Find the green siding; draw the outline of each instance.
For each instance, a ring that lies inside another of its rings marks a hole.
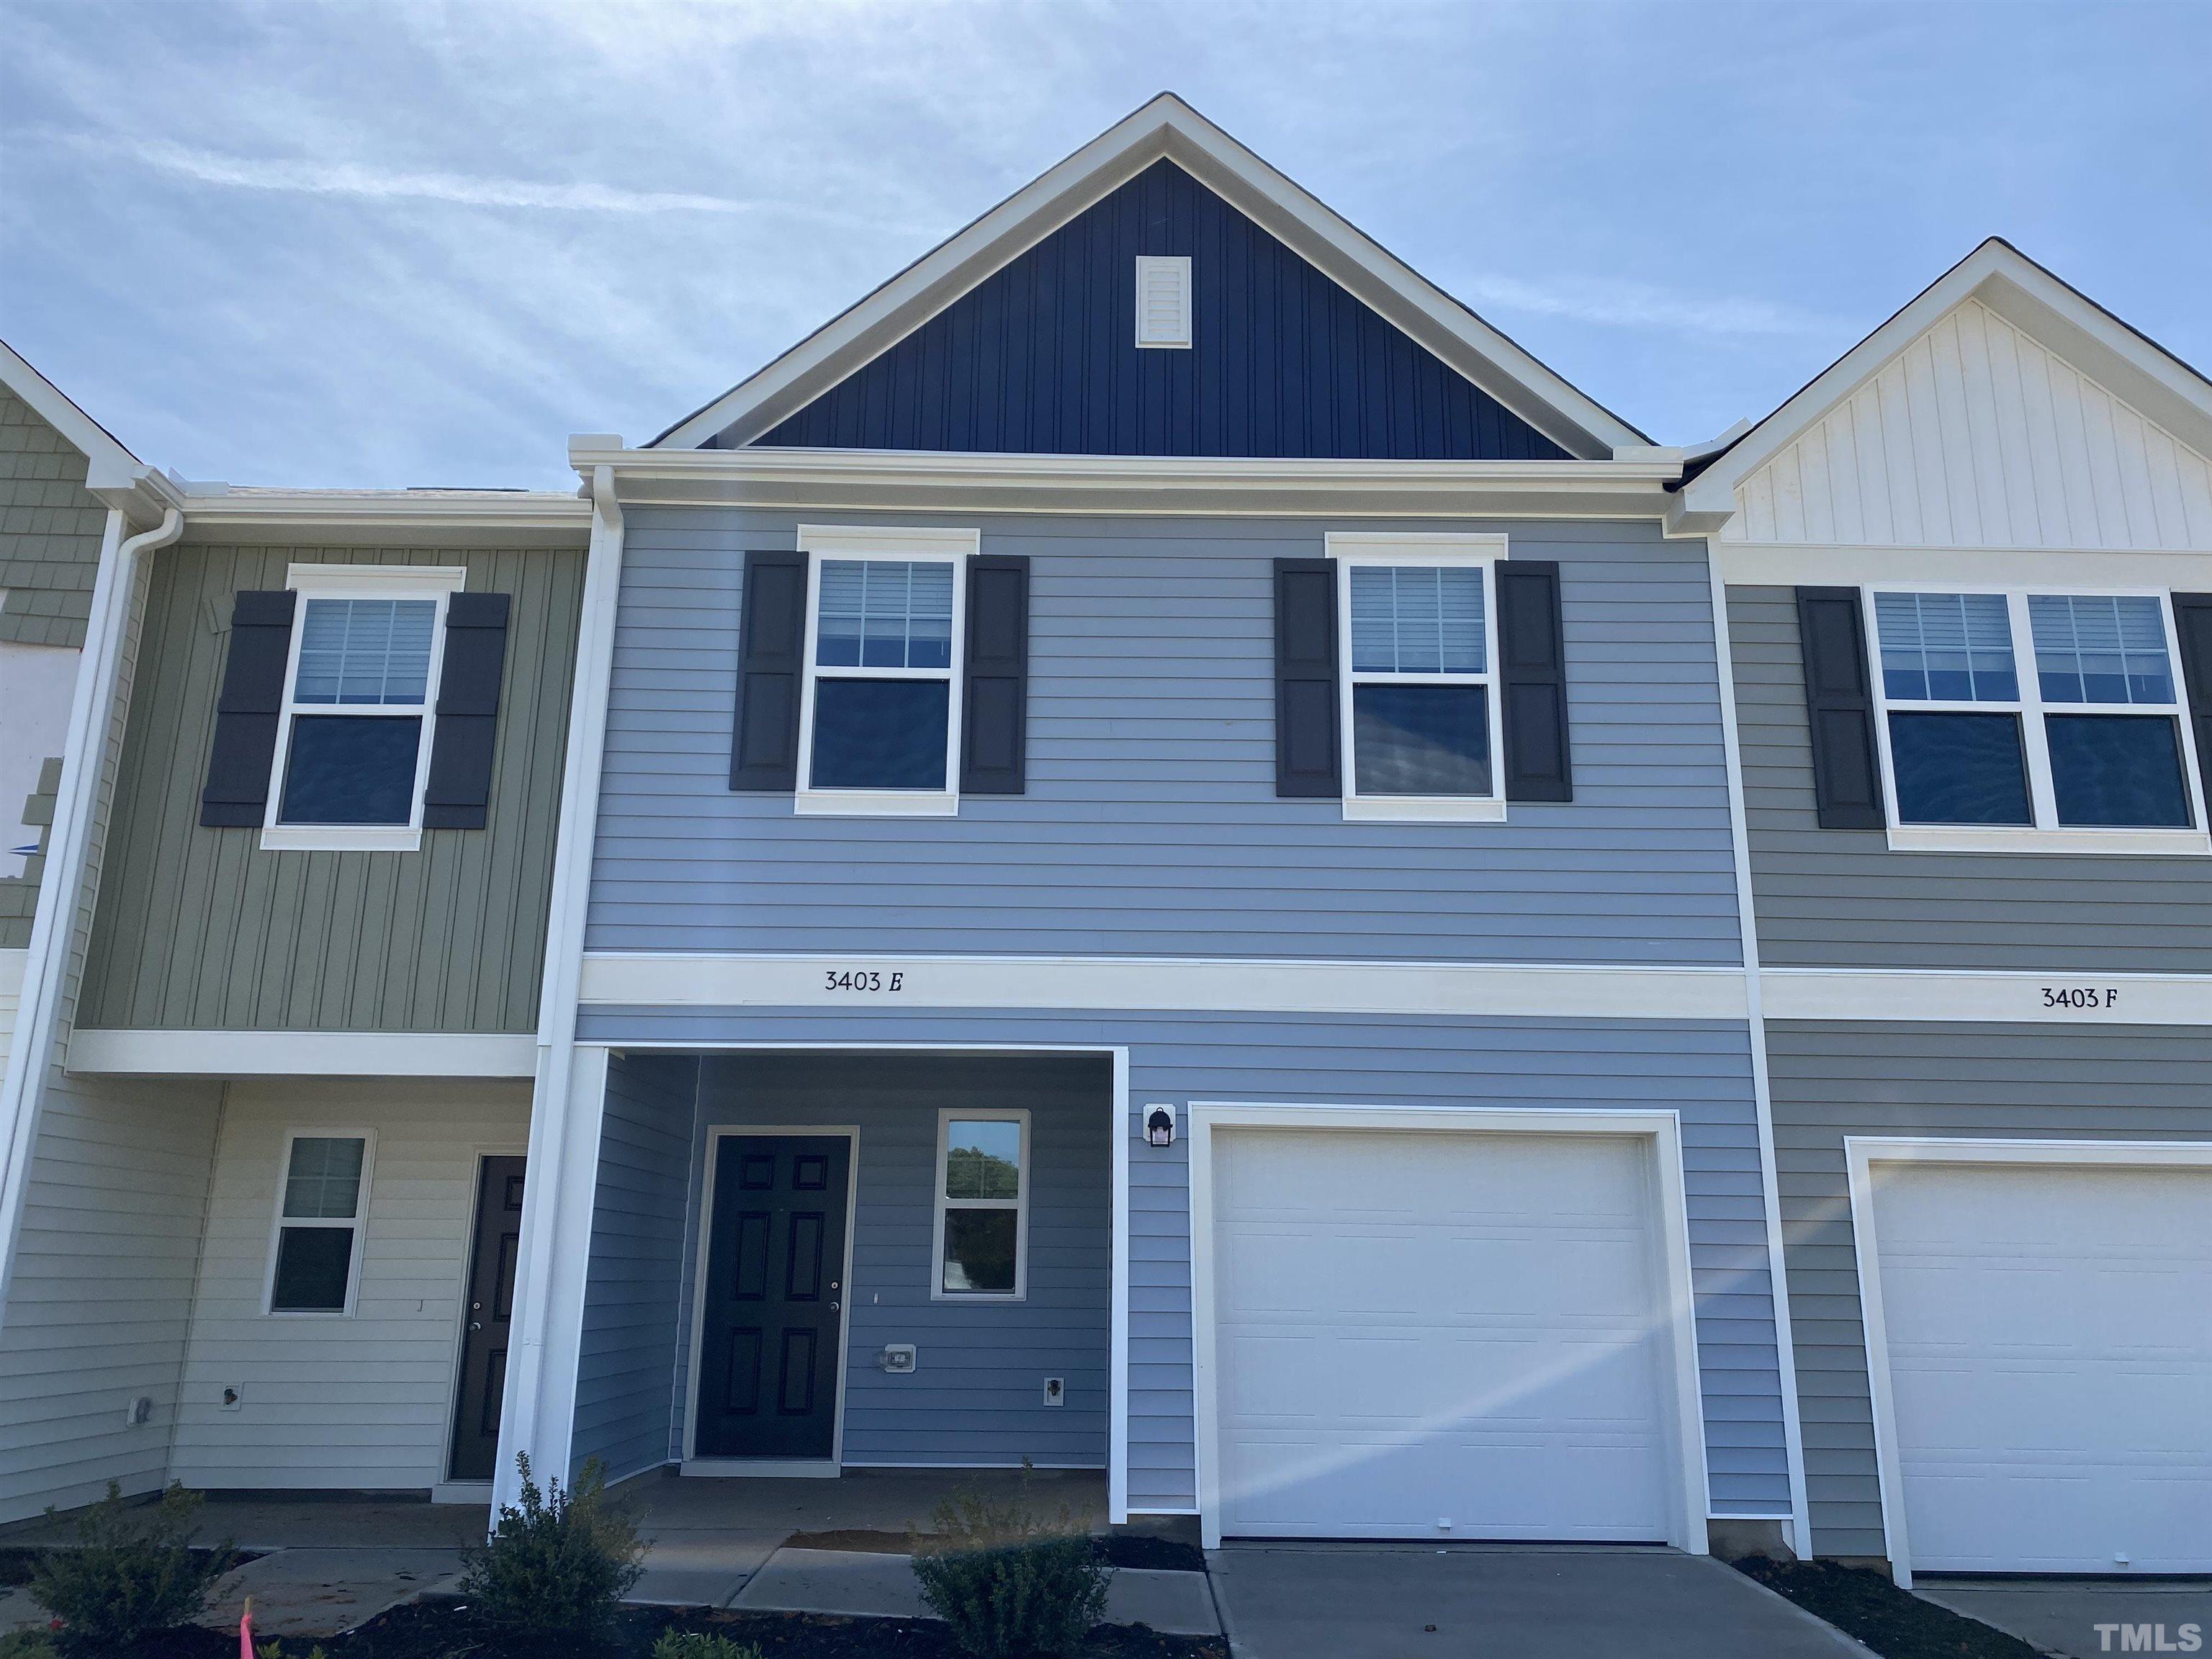
[[[23,872],[18,877],[0,878],[0,949],[21,949],[28,946],[35,917],[37,898],[46,859],[46,843],[58,790],[62,758],[53,756],[42,763],[36,792],[21,805],[22,823],[38,828],[38,851],[26,858]]]
[[[0,612],[0,642],[82,648],[105,526],[105,508],[85,490],[88,459],[24,402],[0,386],[0,586],[8,596]]]
[[[534,1029],[584,565],[581,550],[233,547],[183,545],[156,555],[78,1024],[92,1028],[526,1031]],[[466,566],[469,590],[509,592],[514,599],[487,830],[427,831],[416,853],[262,851],[258,830],[201,828],[198,814],[235,592],[280,588],[291,562]]]

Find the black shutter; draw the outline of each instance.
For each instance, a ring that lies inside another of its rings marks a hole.
[[[746,553],[743,582],[738,683],[730,787],[734,790],[789,792],[796,788],[799,766],[798,743],[805,622],[807,555],[793,551],[757,551]]]
[[[1566,802],[1573,798],[1559,565],[1554,562],[1512,559],[1494,565],[1498,615],[1500,686],[1505,789],[1509,801]]]
[[[1340,798],[1337,593],[1335,562],[1326,557],[1275,560],[1276,793],[1285,798]]]
[[[1855,587],[1798,587],[1796,594],[1819,824],[1829,829],[1881,829],[1887,824],[1881,784],[1860,593]]]
[[[1029,558],[1018,556],[977,555],[969,557],[960,788],[963,793],[1016,795],[1024,793],[1028,633]]]
[[[507,594],[457,592],[449,598],[431,763],[424,804],[423,824],[428,829],[483,829],[486,823],[511,601]]]
[[[2212,820],[2212,593],[2175,593],[2171,596],[2179,645],[2190,719],[2193,726],[2207,817]]]
[[[245,591],[235,594],[228,651],[199,821],[207,827],[259,827],[264,822],[282,709],[296,594],[288,591]]]

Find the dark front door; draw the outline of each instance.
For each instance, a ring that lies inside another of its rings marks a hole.
[[[481,1158],[476,1224],[448,1477],[456,1481],[489,1480],[495,1473],[513,1307],[523,1197],[526,1159],[519,1156],[492,1156]]]
[[[850,1166],[850,1141],[843,1136],[731,1136],[721,1140],[716,1168],[703,1302],[695,1455],[827,1460],[834,1451]]]

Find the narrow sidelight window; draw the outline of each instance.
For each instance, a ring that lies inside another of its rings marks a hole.
[[[801,712],[799,811],[815,812],[950,814],[957,810],[957,782],[954,744],[961,690],[956,668],[961,659],[965,559],[959,556],[916,557],[840,550],[812,560],[805,684]]]
[[[1331,538],[1343,568],[1345,627],[1344,727],[1350,736],[1346,817],[1419,819],[1503,817],[1505,808],[1498,750],[1497,658],[1490,562],[1504,547],[1451,550],[1417,546],[1370,552],[1347,550]]]
[[[288,1137],[270,1267],[267,1310],[270,1313],[344,1314],[352,1312],[358,1279],[359,1243],[368,1189],[371,1138],[368,1133],[295,1133]]]
[[[2164,595],[1877,591],[1872,597],[1886,765],[1896,823],[1909,835],[1916,826],[1986,826],[1996,831],[2033,832],[2029,844],[2203,851],[2202,828],[2194,819],[2196,757],[2183,717],[2171,620]]]
[[[1019,1110],[946,1110],[939,1114],[933,1296],[939,1298],[993,1297],[1018,1300],[1026,1295],[1026,1234],[1028,1202],[1030,1113]]]
[[[290,582],[300,596],[264,836],[264,847],[404,850],[419,845],[447,607],[465,574],[459,571],[345,568],[326,573],[295,565]]]

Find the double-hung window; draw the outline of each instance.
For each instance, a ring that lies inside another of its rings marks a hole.
[[[801,526],[799,547],[811,554],[805,683],[800,716],[800,776],[795,806],[802,813],[870,815],[951,815],[957,811],[957,775],[966,556],[976,550],[975,532],[872,531]]]
[[[368,1132],[295,1132],[287,1137],[272,1240],[266,1304],[269,1313],[343,1315],[353,1312],[360,1273],[360,1243],[371,1177],[373,1137]]]
[[[939,1114],[932,1293],[933,1297],[1020,1299],[1025,1296],[1030,1115],[1026,1110],[947,1109]]]
[[[1879,720],[1893,845],[1931,850],[2212,851],[2202,819],[2198,765],[2182,702],[2177,643],[2167,596],[2149,592],[1949,591],[1879,588],[1871,594]]]
[[[1343,809],[1346,818],[1388,821],[1496,820],[1506,815],[1498,737],[1498,657],[1492,566],[1507,550],[1503,536],[1332,535],[1328,547],[1340,568],[1341,728],[1350,738]]]
[[[420,842],[447,601],[465,582],[465,571],[443,568],[295,565],[287,582],[299,594],[262,845],[279,848],[412,849]]]

